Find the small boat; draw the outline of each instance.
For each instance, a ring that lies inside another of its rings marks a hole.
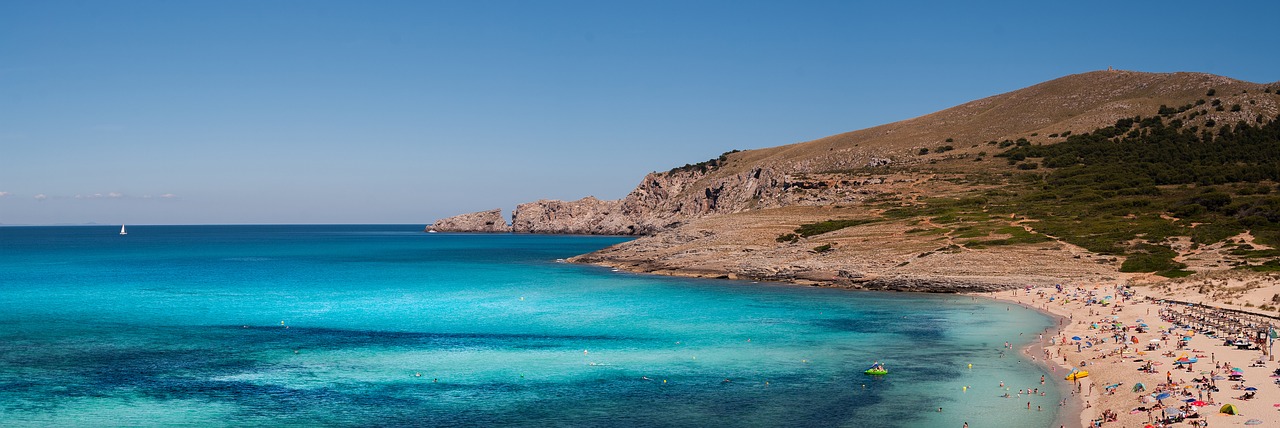
[[[125,225],[122,225],[120,230],[119,235],[127,235],[127,231],[126,230]]]

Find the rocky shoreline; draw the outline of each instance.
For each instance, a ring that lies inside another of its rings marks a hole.
[[[740,280],[784,283],[807,286],[868,290],[949,294],[1005,291],[1029,285],[1042,286],[1055,281],[1044,278],[1031,278],[918,277],[913,276],[869,277],[843,270],[826,271],[822,270],[793,270],[783,269],[767,274],[752,274],[721,269],[672,267],[650,262],[621,262],[595,257],[591,253],[567,259],[567,262],[608,267],[635,273],[697,278]]]

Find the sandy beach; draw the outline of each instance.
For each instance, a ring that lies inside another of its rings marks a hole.
[[[1069,403],[1062,409],[1059,425],[1090,427],[1196,426],[1207,422],[1208,426],[1280,426],[1280,389],[1273,374],[1280,366],[1265,353],[1268,344],[1241,341],[1239,346],[1223,345],[1228,338],[1235,339],[1242,330],[1252,337],[1260,328],[1250,326],[1276,320],[1225,310],[1240,307],[1233,305],[1191,306],[1164,300],[1191,301],[1184,295],[1166,292],[1164,287],[1100,285],[1046,287],[980,294],[990,298],[1035,308],[1059,319],[1058,331],[1048,331],[1038,342],[1022,351],[1037,362],[1050,364],[1050,372],[1060,386],[1068,388]],[[1074,370],[1087,371],[1088,375],[1072,382],[1064,378]],[[1236,416],[1219,412],[1226,403],[1235,407]]]

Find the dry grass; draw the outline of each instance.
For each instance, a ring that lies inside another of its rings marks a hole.
[[[921,167],[933,170],[973,173],[1007,171],[1003,160],[974,162],[981,151],[992,155],[999,150],[987,142],[1025,138],[1034,144],[1050,144],[1064,140],[1049,136],[1069,131],[1076,133],[1087,132],[1113,124],[1117,119],[1139,115],[1150,116],[1163,104],[1175,108],[1203,99],[1207,102],[1193,110],[1207,109],[1209,113],[1194,120],[1202,122],[1211,118],[1222,124],[1231,124],[1239,120],[1251,121],[1258,113],[1270,118],[1280,113],[1280,96],[1262,91],[1280,85],[1251,83],[1205,73],[1150,73],[1123,71],[1095,71],[1063,77],[1026,88],[977,100],[924,116],[806,142],[733,154],[726,165],[704,179],[709,182],[756,167],[765,166],[793,173],[805,173],[862,169],[873,159],[891,159],[897,168]],[[1242,104],[1242,110],[1217,112],[1208,103],[1217,98],[1224,105]],[[920,148],[934,149],[944,144],[956,148],[941,154],[918,155]],[[1215,89],[1215,96],[1206,96],[1208,89]]]

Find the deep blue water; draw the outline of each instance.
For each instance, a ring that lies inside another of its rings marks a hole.
[[[5,426],[495,426],[844,426],[853,427],[984,426],[1048,426],[1061,400],[1056,391],[1031,399],[999,399],[1001,380],[1015,390],[1039,386],[1040,369],[1010,353],[999,356],[1004,340],[1023,343],[1052,322],[1034,311],[967,297],[864,292],[733,281],[711,281],[637,275],[555,261],[626,240],[613,237],[423,234],[420,226],[134,226],[122,237],[116,227],[0,227],[0,425]],[[886,362],[892,373],[880,378],[861,374],[872,361]]]

